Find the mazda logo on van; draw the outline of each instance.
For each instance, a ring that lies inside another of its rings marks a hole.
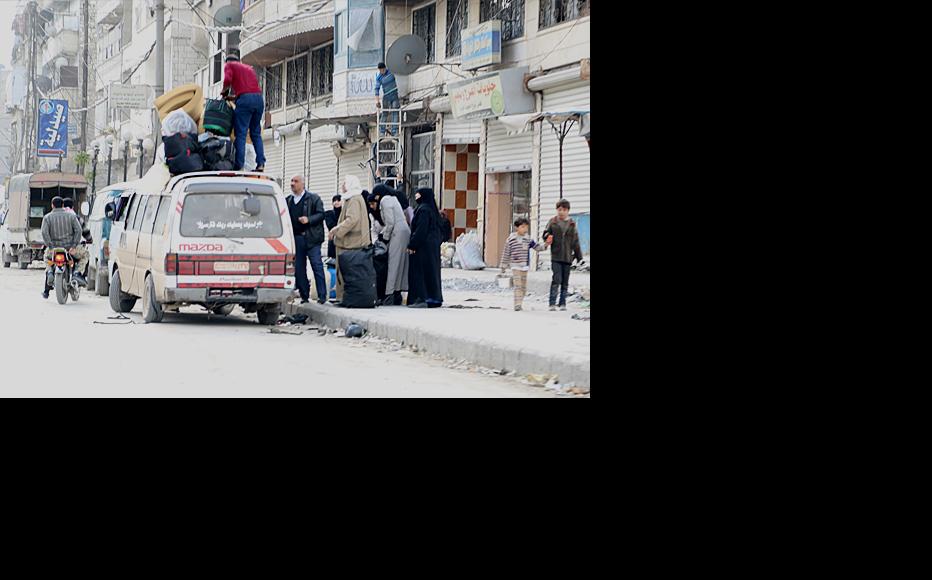
[[[221,253],[225,250],[222,244],[212,244],[207,243],[203,244],[180,244],[178,252],[203,252],[212,253],[214,252]]]

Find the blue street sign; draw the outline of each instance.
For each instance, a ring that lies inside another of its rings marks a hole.
[[[68,100],[57,100],[41,99],[39,105],[39,113],[37,155],[41,157],[52,157],[57,158],[67,155],[68,143]]]

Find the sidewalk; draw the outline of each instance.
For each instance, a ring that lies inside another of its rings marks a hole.
[[[343,328],[354,321],[376,336],[400,342],[430,353],[466,360],[477,365],[525,374],[558,375],[561,384],[573,383],[585,389],[590,389],[590,322],[572,319],[573,314],[589,315],[588,305],[578,296],[569,301],[567,312],[549,312],[546,296],[536,292],[526,300],[524,312],[514,312],[512,291],[499,289],[495,280],[498,271],[467,271],[443,269],[445,303],[442,309],[419,310],[402,307],[382,307],[372,310],[345,309],[316,303],[288,306],[287,312],[300,312],[308,315],[314,322],[333,328]],[[534,288],[543,287],[539,278],[545,279],[549,290],[549,272],[535,273]],[[580,284],[588,284],[588,275],[574,273]]]

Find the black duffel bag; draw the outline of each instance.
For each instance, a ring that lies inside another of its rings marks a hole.
[[[199,152],[199,148],[196,136],[184,133],[179,133],[169,136],[163,136],[162,140],[165,147],[165,157],[171,175],[178,175],[205,170],[203,160]]]
[[[373,259],[374,251],[372,246],[357,250],[338,250],[338,256],[340,271],[343,281],[343,293],[342,306],[349,308],[374,308],[377,300],[377,282]]]
[[[228,171],[233,170],[234,166],[235,156],[233,142],[228,138],[209,137],[208,139],[200,143],[200,153],[204,163],[205,170],[210,171]]]
[[[204,121],[204,129],[216,135],[228,137],[232,133],[234,122],[234,111],[226,101],[221,99],[207,99],[205,104]]]

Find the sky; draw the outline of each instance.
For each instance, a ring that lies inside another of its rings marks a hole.
[[[11,68],[11,55],[13,40],[13,36],[11,30],[13,20],[19,0],[0,0],[0,64],[2,64],[7,68]]]

